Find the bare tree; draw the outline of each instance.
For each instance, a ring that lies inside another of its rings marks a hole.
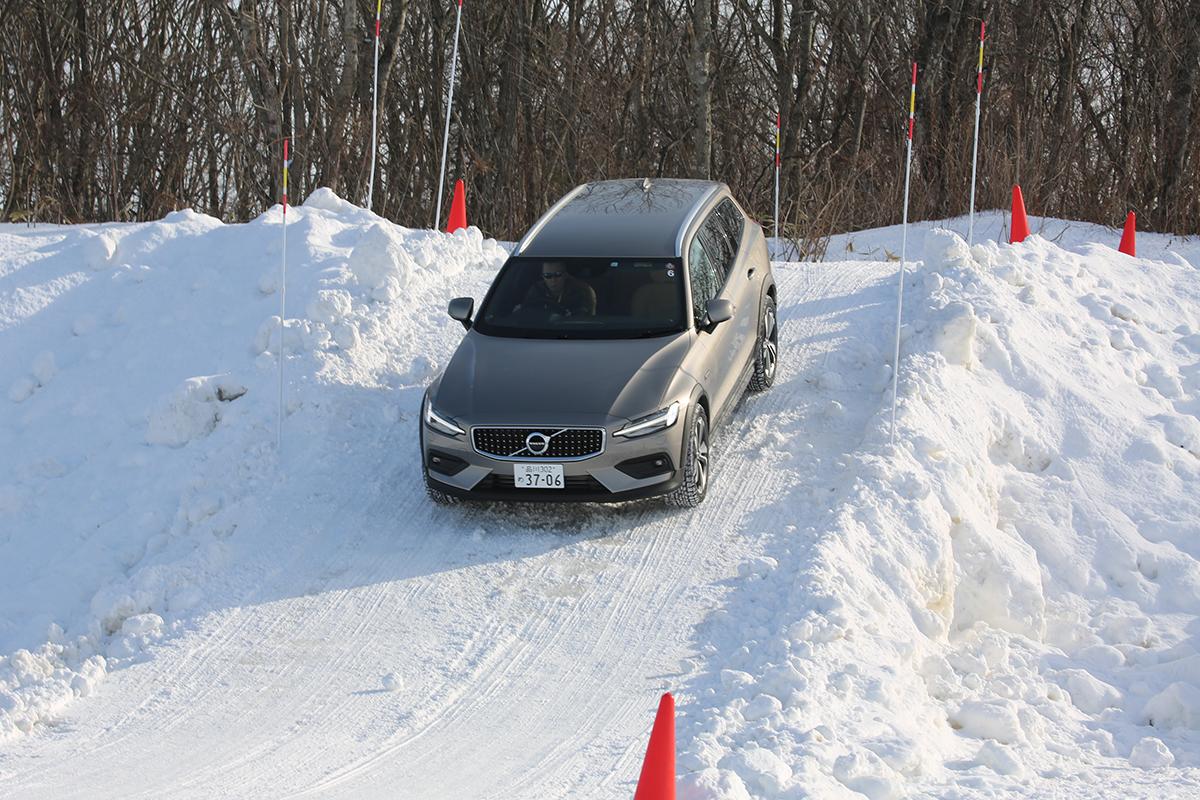
[[[693,128],[691,173],[694,177],[706,179],[710,177],[712,150],[712,118],[710,72],[711,50],[711,17],[713,10],[711,0],[693,0],[691,19],[692,37],[692,48],[688,65],[688,74],[691,93],[691,115]]]
[[[989,21],[978,206],[1003,206],[1012,182],[1020,180],[1035,212],[1118,224],[1128,207],[1155,229],[1185,233],[1200,231],[1200,74],[1200,17],[1189,0],[937,0],[908,7],[872,0],[474,0],[465,10],[448,176],[468,179],[472,221],[492,235],[514,239],[558,196],[580,181],[621,176],[690,175],[724,180],[765,221],[772,206],[774,114],[782,116],[782,220],[784,232],[819,245],[830,232],[897,222],[909,62],[921,65],[911,214],[915,219],[965,213],[970,170],[976,44],[980,19]],[[293,137],[292,193],[298,201],[320,185],[361,203],[369,181],[374,0],[28,0],[0,4],[0,212],[4,219],[71,221],[156,218],[185,204],[222,218],[245,219],[279,201],[279,139]],[[454,11],[453,0],[385,0],[381,35],[376,210],[406,225],[430,225],[436,192]]]

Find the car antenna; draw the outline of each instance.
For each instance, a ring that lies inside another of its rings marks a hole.
[[[651,190],[652,186],[651,180],[648,176],[643,180],[642,191],[647,193]]]

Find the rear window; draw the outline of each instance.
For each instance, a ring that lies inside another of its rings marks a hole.
[[[583,339],[632,338],[669,335],[686,328],[684,276],[678,259],[611,259],[566,259],[513,257],[504,265],[484,300],[473,327],[485,335],[527,338],[579,338]]]

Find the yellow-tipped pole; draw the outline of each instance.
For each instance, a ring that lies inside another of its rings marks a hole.
[[[774,199],[774,223],[773,236],[777,239],[779,235],[779,209],[780,187],[780,171],[781,167],[780,148],[781,113],[777,111],[775,138],[775,176]]]

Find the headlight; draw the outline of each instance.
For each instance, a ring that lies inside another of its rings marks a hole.
[[[452,436],[462,435],[466,432],[451,419],[441,415],[433,408],[431,399],[426,395],[423,413],[423,417],[425,424],[434,430],[445,435]]]
[[[678,419],[683,403],[678,400],[666,408],[647,416],[638,419],[617,431],[612,435],[633,438],[662,431],[672,426]]]

